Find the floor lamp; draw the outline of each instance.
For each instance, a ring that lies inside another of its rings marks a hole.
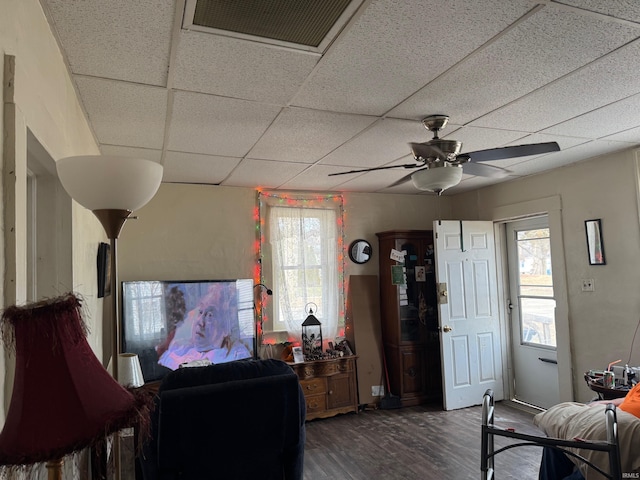
[[[57,172],[61,183],[71,198],[94,213],[101,223],[110,241],[110,260],[112,309],[111,352],[112,358],[118,358],[121,343],[118,294],[117,239],[124,224],[134,210],[141,208],[156,194],[162,180],[163,168],[160,164],[149,160],[129,157],[92,155],[67,157],[56,161]],[[119,443],[116,435],[114,443],[114,454],[116,478],[119,478]],[[113,376],[118,381],[118,362],[112,362]]]

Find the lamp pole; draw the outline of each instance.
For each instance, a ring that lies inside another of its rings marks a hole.
[[[85,155],[62,158],[56,161],[56,167],[61,183],[69,195],[80,204],[94,213],[101,223],[110,241],[110,257],[112,308],[112,324],[111,352],[112,376],[118,381],[118,357],[120,346],[120,317],[118,296],[117,239],[122,227],[133,211],[142,207],[155,195],[162,181],[163,169],[161,164],[145,159],[120,156]],[[120,453],[119,436],[116,432],[113,445],[115,476],[116,480],[120,480]]]
[[[117,209],[101,209],[93,211],[94,215],[98,218],[110,240],[110,280],[111,296],[112,300],[111,304],[112,308],[111,316],[112,320],[111,341],[111,356],[112,376],[117,381],[119,380],[118,369],[120,345],[121,345],[118,279],[117,244],[117,239],[124,224],[131,214],[131,210]],[[114,475],[116,480],[120,480],[121,476],[120,465],[121,464],[120,453],[121,453],[119,432],[115,432],[113,443]]]

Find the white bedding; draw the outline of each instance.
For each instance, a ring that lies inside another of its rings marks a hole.
[[[554,406],[534,416],[534,424],[543,430],[547,436],[567,440],[581,439],[606,441],[606,434],[605,405],[601,404],[590,407],[584,404],[570,402],[566,402]],[[637,478],[634,472],[640,472],[640,419],[620,409],[616,409],[618,429],[618,437],[621,455],[621,462],[623,478],[625,478],[625,473],[634,475],[626,478]],[[581,449],[573,452],[578,453],[607,472],[609,471],[607,454],[603,452],[592,451]],[[584,465],[579,465],[585,480],[595,480],[605,478],[595,470]],[[579,461],[569,456],[575,463]]]

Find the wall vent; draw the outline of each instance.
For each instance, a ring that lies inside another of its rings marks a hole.
[[[187,0],[183,25],[185,29],[201,31],[310,51],[322,53],[351,17],[363,0]]]

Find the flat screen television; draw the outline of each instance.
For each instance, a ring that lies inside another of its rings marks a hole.
[[[122,281],[122,352],[138,353],[145,382],[160,380],[167,373],[183,364],[199,360],[208,360],[212,363],[223,363],[231,361],[254,358],[256,337],[254,318],[253,279],[238,279],[232,280],[184,281]]]

